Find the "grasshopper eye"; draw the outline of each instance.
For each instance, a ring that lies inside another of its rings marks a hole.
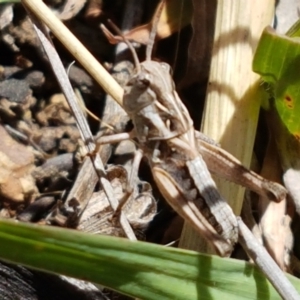
[[[150,85],[150,81],[149,78],[145,78],[141,80],[141,83],[143,83],[143,85],[148,86]]]
[[[151,81],[151,76],[147,75],[149,74],[145,75],[143,73],[143,76],[140,76],[138,82],[139,89],[140,88],[146,88],[150,85]]]
[[[150,81],[148,80],[140,80],[136,83],[138,84],[136,85],[138,89],[143,90],[147,89],[149,87],[150,83]]]

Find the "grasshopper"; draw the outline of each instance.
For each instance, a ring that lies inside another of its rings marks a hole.
[[[203,134],[195,130],[189,113],[177,94],[171,74],[171,68],[167,63],[152,61],[151,57],[158,17],[153,25],[146,51],[146,60],[140,63],[132,46],[120,32],[119,34],[132,50],[136,67],[135,72],[124,87],[123,108],[132,120],[134,127],[133,131],[127,134],[125,133],[100,139],[100,143],[116,142],[126,138],[134,139],[139,148],[140,160],[143,154],[148,160],[154,180],[163,196],[176,212],[187,221],[205,238],[212,244],[218,254],[222,256],[229,256],[238,240],[238,230],[237,219],[230,207],[219,193],[208,169],[220,176],[244,186],[272,200],[281,201],[286,195],[286,191],[281,185],[267,180],[246,168],[236,159]],[[112,39],[112,34],[102,25],[103,32]],[[156,16],[160,14],[162,3],[156,12]],[[135,168],[139,167],[137,162]]]

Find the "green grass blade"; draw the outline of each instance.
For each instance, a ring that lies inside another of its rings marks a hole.
[[[46,271],[70,276],[101,284],[125,294],[144,299],[233,299],[280,299],[275,290],[259,270],[246,262],[200,254],[195,252],[175,249],[147,243],[130,241],[125,239],[103,236],[95,236],[71,230],[51,227],[40,226],[15,222],[8,220],[0,220],[0,257],[11,262],[22,264],[29,267]],[[300,293],[300,280],[289,276],[290,280]]]
[[[5,3],[21,3],[21,0],[0,0],[0,4]]]
[[[300,37],[300,18],[288,31],[286,34],[287,36],[292,37]]]

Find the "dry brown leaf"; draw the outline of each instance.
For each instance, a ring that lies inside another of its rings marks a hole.
[[[270,254],[274,259],[281,269],[287,272],[290,270],[290,255],[293,244],[293,236],[290,225],[292,217],[287,214],[287,198],[279,203],[270,202],[266,199],[260,199],[259,205],[260,221],[259,225],[262,233],[264,246],[265,246]],[[280,182],[282,170],[281,169],[278,155],[276,151],[275,140],[271,138],[267,149],[261,174],[266,178]]]
[[[166,0],[163,4],[163,8],[161,14],[158,24],[156,38],[157,40],[166,38],[175,32],[186,26],[191,22],[192,12],[192,0]],[[134,41],[143,44],[147,44],[149,39],[150,32],[152,27],[152,24],[158,10],[158,7],[150,23],[139,26],[131,30],[123,35],[129,40]],[[110,43],[115,44],[124,41],[122,37],[113,35],[103,28],[102,28]]]
[[[0,30],[4,29],[7,26],[12,22],[13,18],[13,4],[12,4],[6,3],[8,4],[2,4],[0,8]]]
[[[0,149],[0,197],[15,203],[30,202],[32,201],[37,192],[34,180],[31,175],[31,172],[34,167],[34,155],[30,149],[14,140],[6,131],[3,126],[0,126],[0,134],[1,138]]]
[[[91,18],[95,18],[99,17],[102,13],[102,7],[103,5],[102,0],[91,0],[89,1],[88,1],[84,16],[88,19]]]

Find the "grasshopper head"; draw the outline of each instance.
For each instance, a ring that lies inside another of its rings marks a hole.
[[[167,95],[171,93],[174,89],[174,83],[170,74],[171,67],[167,64],[153,61],[146,61],[141,63],[139,69],[135,75],[130,79],[124,88],[124,93],[123,102],[124,108],[128,114],[132,114],[138,112],[143,108],[149,105],[153,104],[154,101],[158,101],[163,95]]]

